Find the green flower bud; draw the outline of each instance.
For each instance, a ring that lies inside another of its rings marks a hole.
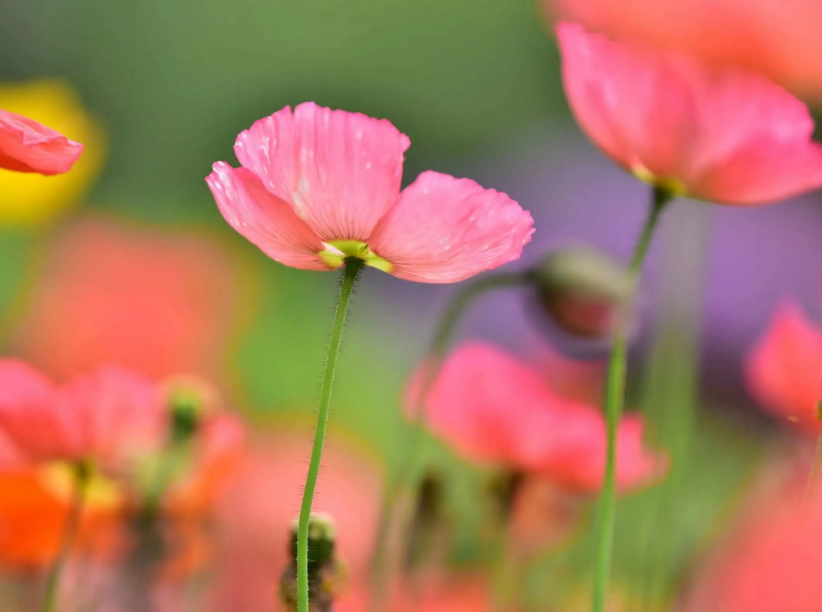
[[[574,336],[590,339],[609,337],[621,325],[627,323],[634,283],[626,266],[607,254],[589,247],[580,246],[555,251],[547,256],[531,270],[530,275],[534,282],[539,306],[560,329]]]

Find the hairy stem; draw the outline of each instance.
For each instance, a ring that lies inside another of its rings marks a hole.
[[[297,572],[298,600],[298,612],[309,612],[308,547],[308,531],[312,507],[321,461],[327,427],[332,390],[343,331],[349,304],[356,281],[363,266],[363,261],[356,258],[347,258],[344,263],[344,273],[329,345],[322,385],[320,403],[309,466],[300,511],[298,527]]]

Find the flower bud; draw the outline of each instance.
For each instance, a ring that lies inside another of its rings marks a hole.
[[[308,531],[308,564],[309,606],[312,612],[331,612],[334,599],[338,592],[343,575],[342,569],[336,558],[335,549],[335,527],[333,521],[329,516],[321,514],[311,514]],[[280,580],[280,596],[286,610],[294,612],[298,609],[297,600],[297,562],[298,540],[298,522],[296,518],[292,525],[289,547],[290,562]]]
[[[414,509],[406,536],[405,557],[405,566],[407,570],[413,570],[422,565],[438,552],[438,548],[447,543],[451,525],[446,508],[446,481],[444,475],[436,471],[430,471],[424,475],[419,485]]]
[[[211,410],[215,401],[215,392],[208,384],[194,377],[176,377],[165,382],[166,401],[169,408],[171,424],[171,439],[175,442],[184,442],[190,439],[197,433],[204,413]]]
[[[620,325],[626,323],[634,284],[627,267],[610,256],[596,249],[581,246],[562,249],[549,254],[529,272],[535,286],[538,305],[560,329],[574,336],[590,339],[597,339],[611,336]]]

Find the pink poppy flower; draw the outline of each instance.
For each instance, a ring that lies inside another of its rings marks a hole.
[[[59,388],[41,374],[20,360],[0,359],[0,431],[21,457],[33,463],[90,460],[107,469],[117,470],[123,467],[123,462],[148,449],[156,448],[164,442],[165,412],[157,386],[138,375],[113,367],[102,367],[88,375],[77,377]]]
[[[776,311],[768,328],[752,349],[747,360],[745,372],[748,386],[752,394],[767,410],[786,420],[800,430],[812,436],[816,435],[822,427],[822,423],[817,416],[817,405],[822,399],[822,328],[811,322],[797,305],[785,304]]]
[[[571,491],[588,494],[595,494],[601,486],[606,454],[606,428],[601,412],[592,406],[562,398],[549,387],[537,370],[490,345],[475,342],[461,347],[444,364],[425,401],[427,422],[432,431],[469,460],[497,465],[509,470],[537,474]],[[640,416],[629,415],[622,420],[618,435],[617,481],[621,490],[639,487],[663,475],[667,460],[643,445],[643,422]],[[408,405],[413,407],[417,384],[412,383]],[[421,370],[415,378],[420,381]]]
[[[22,321],[14,331],[14,351],[60,382],[105,363],[115,363],[156,379],[184,372],[200,374],[210,379],[221,377],[225,348],[243,313],[246,293],[233,258],[220,243],[201,236],[158,231],[94,217],[72,223],[62,232],[45,261],[41,275],[37,278]]]
[[[69,139],[58,132],[24,116],[0,109],[0,168],[13,171],[49,175],[61,174],[69,171],[83,151],[83,145]]]
[[[400,193],[404,153],[411,141],[386,120],[373,119],[362,114],[326,109],[309,102],[292,109],[288,107],[260,120],[238,136],[234,150],[242,167],[236,169],[224,162],[217,162],[206,180],[225,219],[239,232],[273,259],[291,267],[314,270],[338,269],[346,257],[360,257],[366,264],[408,280],[433,283],[453,283],[517,259],[533,230],[531,216],[505,194],[483,188],[473,181],[428,171]]]
[[[688,612],[815,612],[822,610],[822,584],[819,580],[818,569],[822,563],[822,548],[818,545],[822,537],[822,496],[818,495],[803,501],[804,487],[783,486],[763,494],[759,492],[744,504],[745,514],[734,521],[735,529],[708,563],[704,563],[701,575],[697,576],[691,593],[681,611]]]
[[[822,21],[822,4],[816,0],[793,0],[787,3],[781,0],[642,0],[542,0],[548,16],[583,24],[587,27],[630,41],[641,42],[656,47],[669,48],[696,55],[707,61],[735,65],[764,74],[798,93],[819,97],[822,93],[822,64],[817,59],[822,56],[822,41],[818,34],[818,26]]]
[[[751,205],[781,200],[822,185],[822,146],[810,141],[814,123],[805,105],[779,86],[758,75],[734,68],[705,65],[687,56],[615,42],[600,34],[590,33],[578,25],[565,23],[557,28],[563,63],[564,84],[569,103],[582,128],[609,156],[639,178],[677,194],[724,204]]]

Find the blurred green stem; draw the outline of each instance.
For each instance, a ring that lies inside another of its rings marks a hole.
[[[298,597],[298,612],[309,612],[308,547],[308,529],[327,427],[332,389],[343,331],[348,308],[355,283],[363,266],[363,261],[357,258],[347,258],[344,262],[344,273],[329,345],[321,392],[321,397],[309,467],[303,494],[298,525],[297,575]]]
[[[698,359],[701,311],[709,253],[708,242],[714,206],[686,206],[674,211],[661,236],[662,248],[654,308],[653,345],[644,363],[642,405],[654,443],[669,452],[670,462],[667,478],[647,494],[647,515],[642,526],[646,543],[643,551],[644,567],[639,593],[642,602],[638,612],[651,612],[666,609],[668,600],[673,593],[674,579],[680,576],[694,552],[693,530],[689,530],[689,522],[693,521],[686,488],[689,469],[699,387]]]
[[[391,481],[383,498],[374,553],[371,561],[372,599],[371,609],[375,612],[381,612],[386,608],[390,573],[388,555],[391,523],[397,507],[407,488],[413,494],[423,450],[425,425],[424,402],[432,387],[460,321],[469,306],[479,297],[490,291],[528,285],[531,281],[529,274],[521,272],[498,272],[485,275],[465,286],[452,298],[435,330],[430,348],[427,353],[427,362],[411,418],[411,437],[397,474]]]
[[[607,449],[605,470],[597,516],[597,555],[595,571],[592,612],[603,612],[609,583],[612,562],[615,519],[616,485],[616,445],[617,431],[623,408],[627,365],[624,321],[615,334],[609,360],[604,402],[604,407],[607,424]],[[654,188],[650,210],[630,261],[629,270],[635,290],[650,243],[661,213],[672,198],[672,194],[665,189]]]
[[[72,466],[72,499],[63,529],[62,539],[58,553],[48,575],[42,609],[43,612],[56,612],[59,592],[60,580],[79,530],[85,503],[86,492],[91,468],[87,463],[80,461]]]

